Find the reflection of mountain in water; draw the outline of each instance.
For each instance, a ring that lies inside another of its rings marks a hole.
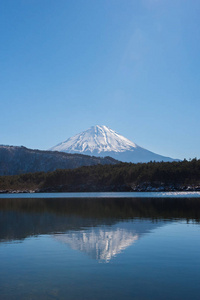
[[[22,240],[28,237],[44,234],[50,234],[55,235],[70,245],[72,248],[81,250],[98,259],[108,259],[119,253],[144,233],[148,232],[154,228],[163,225],[165,220],[175,220],[182,219],[187,221],[192,220],[200,223],[200,199],[150,199],[146,198],[120,199],[93,198],[51,199],[11,199],[0,199],[0,242],[15,240]],[[88,240],[87,244],[82,242]],[[61,232],[61,236],[56,234]],[[94,251],[95,255],[91,255]]]
[[[94,259],[102,261],[108,262],[114,257],[120,253],[135,242],[143,234],[148,232],[154,228],[162,226],[165,222],[160,222],[152,223],[151,221],[143,220],[142,221],[126,222],[121,222],[112,226],[102,226],[85,229],[87,230],[74,231],[70,231],[64,234],[58,234],[54,235],[55,239],[61,242],[69,245],[72,249],[81,251],[85,253]]]
[[[115,230],[109,230],[101,227],[99,228],[93,228],[86,231],[74,232],[68,234],[64,234],[58,235],[55,238],[60,241],[68,244],[71,248],[75,250],[79,250],[86,253],[93,258],[98,260],[102,260],[107,262],[136,241],[138,239],[138,235],[124,230],[119,228]]]

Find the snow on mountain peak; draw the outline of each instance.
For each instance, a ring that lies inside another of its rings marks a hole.
[[[77,153],[95,156],[102,157],[109,156],[117,160],[124,162],[129,162],[136,163],[140,162],[159,161],[174,161],[173,158],[163,156],[152,152],[137,145],[115,131],[104,125],[96,125],[81,133],[80,133],[53,147],[49,150],[70,153]]]
[[[126,138],[104,125],[100,126],[101,125],[93,126],[87,130],[72,137],[50,149],[54,151],[61,151],[71,153],[77,152],[82,153],[88,152],[98,154],[98,153],[115,151],[113,152],[122,152],[130,150],[133,150],[133,148],[137,148],[138,146]]]

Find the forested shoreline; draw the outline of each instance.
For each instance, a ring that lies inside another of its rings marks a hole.
[[[44,172],[30,173],[11,176],[0,176],[0,192],[77,192],[130,191],[169,191],[178,190],[182,191],[193,190],[200,190],[200,160],[194,159],[189,161],[185,160],[177,162],[154,162],[133,164],[131,163],[121,163],[114,165],[100,165],[81,167],[71,170],[67,169],[63,170],[59,169],[55,171],[46,173]]]

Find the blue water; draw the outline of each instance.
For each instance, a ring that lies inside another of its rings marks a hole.
[[[98,192],[90,193],[86,192],[74,193],[24,193],[4,194],[0,194],[0,198],[73,198],[126,198],[163,198],[167,197],[170,198],[199,198],[200,196],[200,191],[195,191],[197,192],[101,192],[103,193]]]
[[[0,299],[5,300],[20,299],[84,299],[93,300],[112,299],[175,300],[179,299],[184,300],[188,299],[199,300],[200,284],[200,198],[182,199],[133,199],[105,198],[95,200],[91,198],[83,199],[68,198],[62,199],[13,199],[0,199]]]

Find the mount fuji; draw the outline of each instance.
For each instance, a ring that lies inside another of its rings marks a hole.
[[[93,156],[103,157],[108,156],[123,162],[129,162],[136,163],[140,162],[159,161],[169,161],[167,162],[175,161],[175,159],[168,157],[163,156],[152,152],[139,146],[121,135],[115,131],[103,125],[103,126],[95,125],[97,126],[93,126],[87,130],[82,132],[51,148],[48,150],[70,153],[78,153]]]

